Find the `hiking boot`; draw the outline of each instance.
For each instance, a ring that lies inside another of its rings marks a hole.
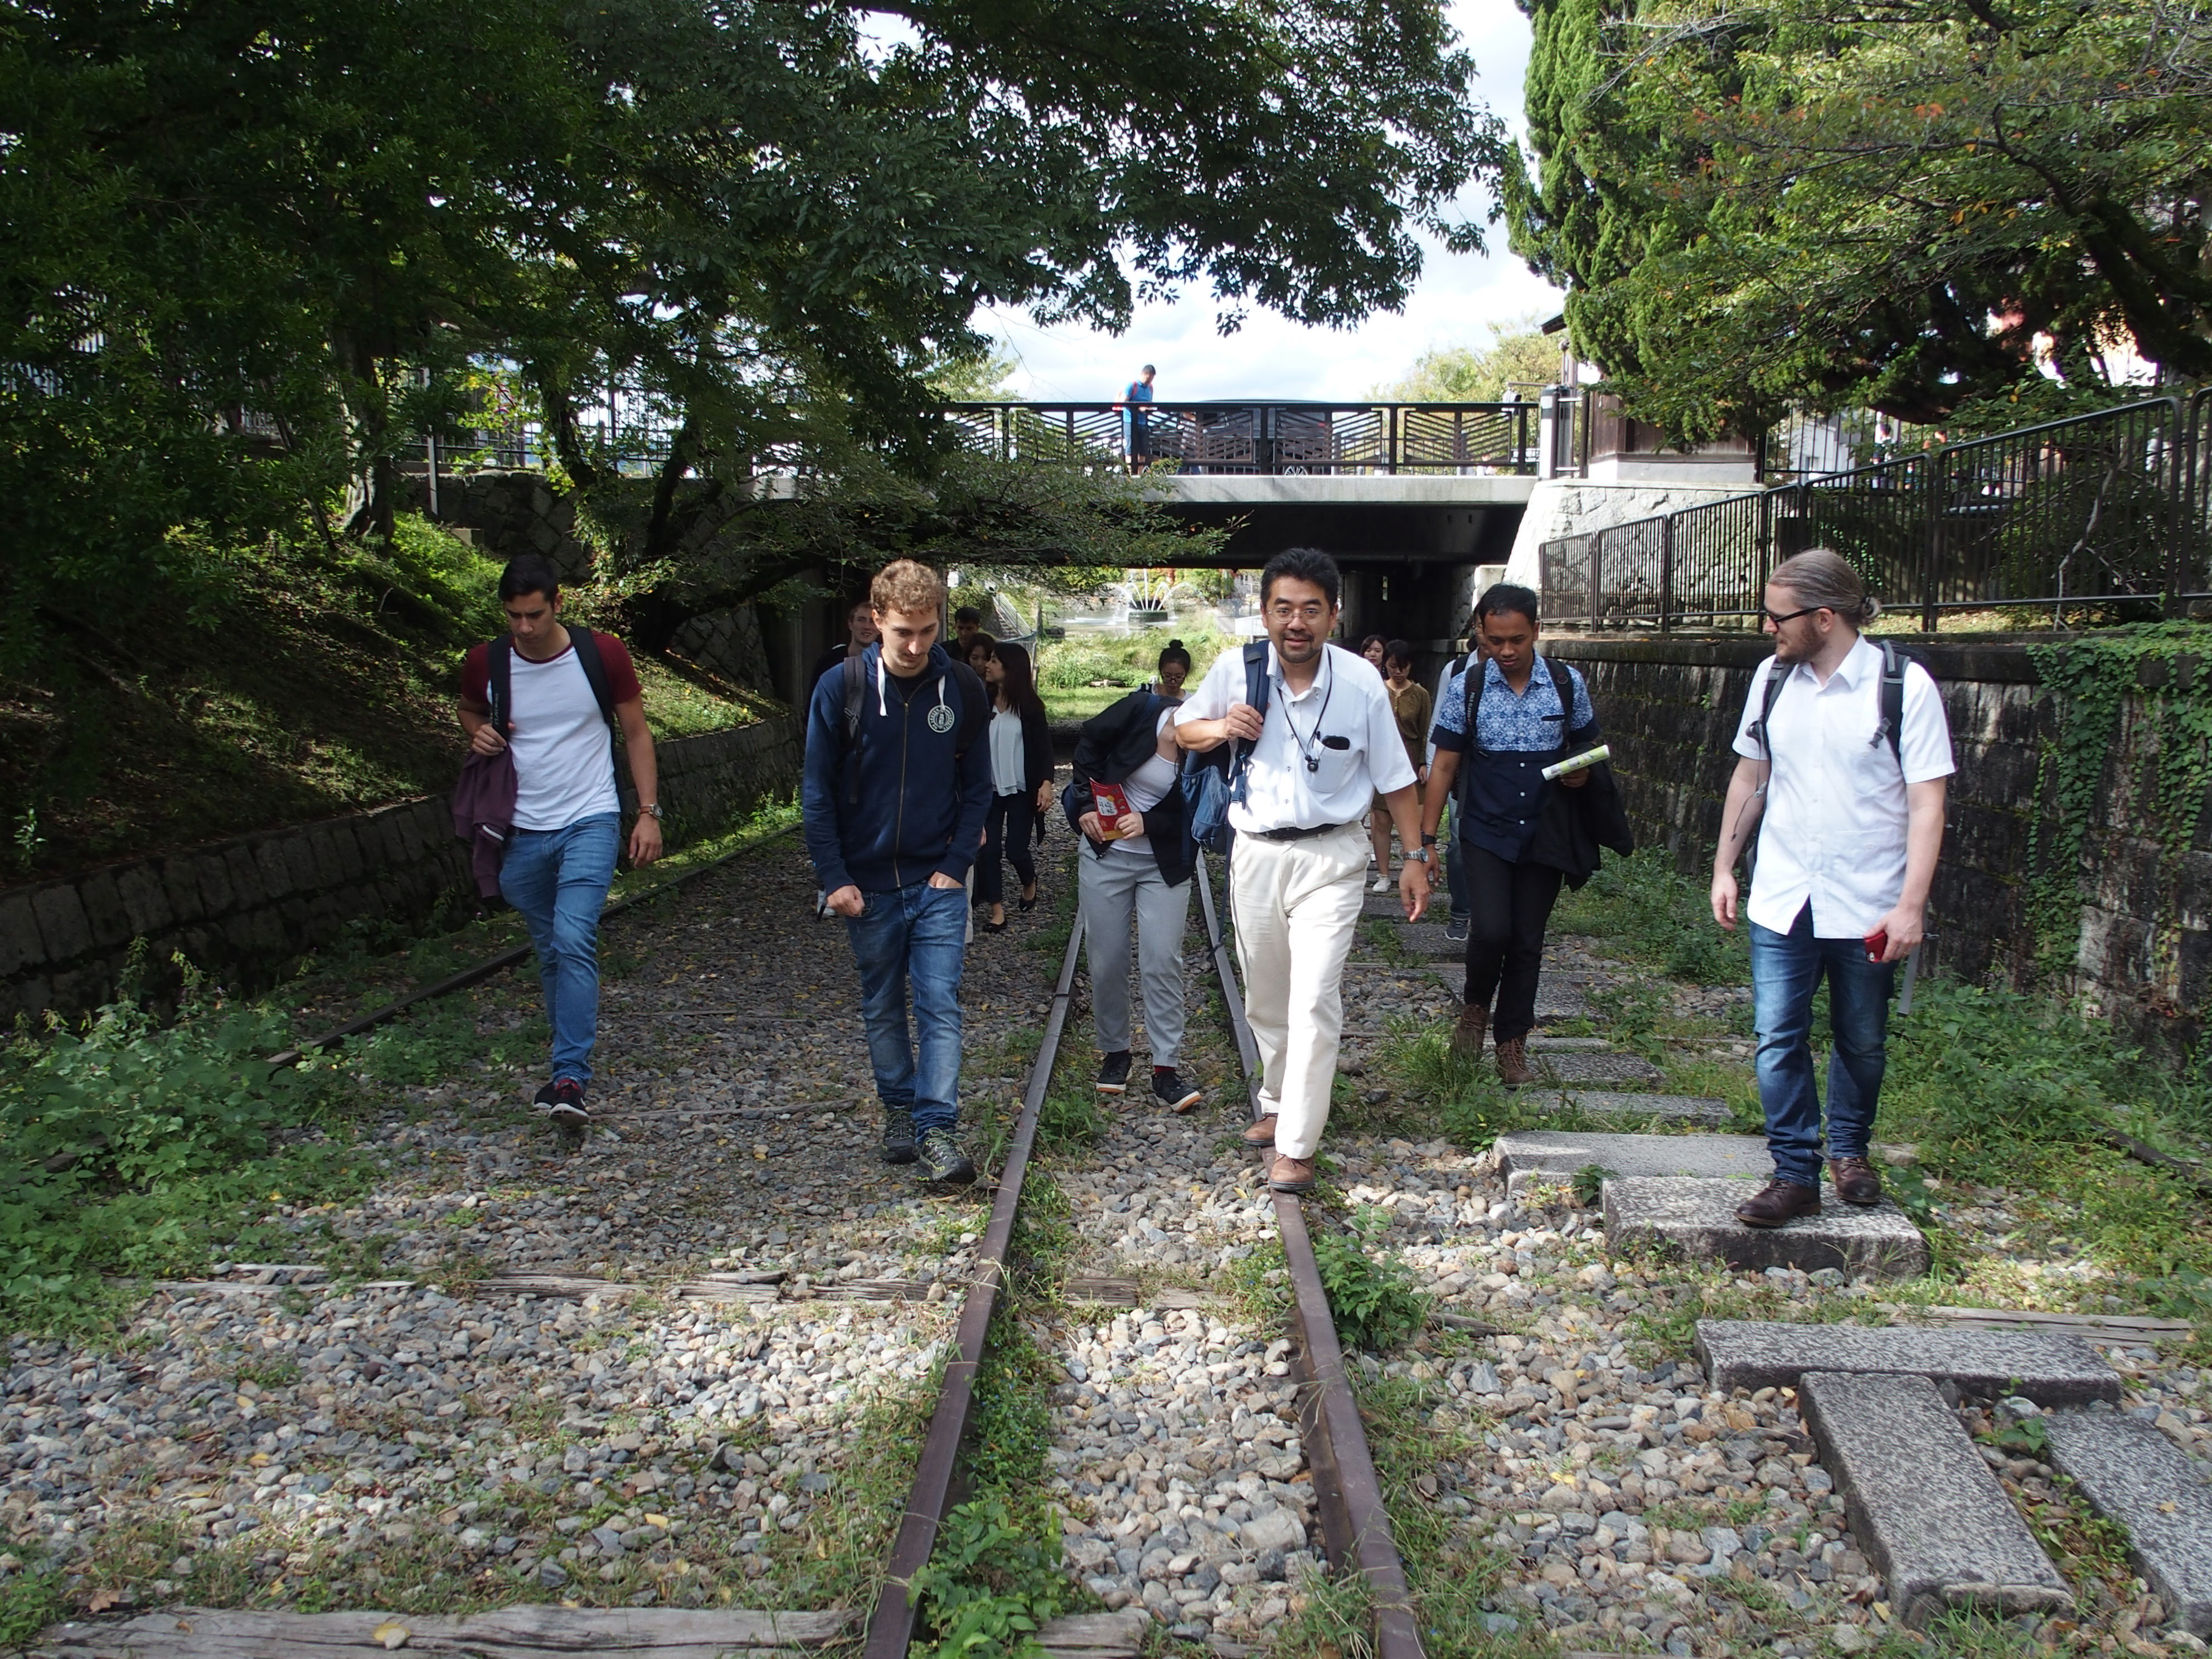
[[[1455,915],[1448,917],[1444,928],[1444,939],[1447,943],[1462,945],[1468,942],[1470,931],[1470,918]]]
[[[1246,1146],[1255,1148],[1273,1148],[1277,1131],[1278,1115],[1270,1113],[1265,1115],[1248,1126],[1242,1133],[1242,1139]]]
[[[950,1130],[933,1128],[923,1131],[919,1139],[919,1156],[926,1178],[933,1182],[963,1185],[975,1182],[976,1170]]]
[[[1518,1087],[1535,1081],[1535,1074],[1528,1064],[1525,1036],[1498,1041],[1495,1049],[1495,1061],[1501,1083],[1506,1087]]]
[[[557,1079],[540,1095],[550,1116],[557,1121],[580,1126],[590,1122],[584,1085],[573,1078]]]
[[[1182,1080],[1174,1066],[1154,1066],[1152,1070],[1152,1085],[1156,1098],[1170,1110],[1178,1113],[1186,1112],[1199,1103],[1202,1097],[1202,1091]]]
[[[913,1164],[917,1154],[910,1109],[885,1108],[881,1153],[883,1162],[894,1164]]]
[[[1269,1176],[1269,1186],[1273,1190],[1288,1193],[1300,1193],[1310,1191],[1316,1184],[1316,1167],[1313,1160],[1294,1158],[1278,1153],[1272,1161]]]
[[[1796,1216],[1820,1213],[1820,1196],[1818,1186],[1803,1186],[1776,1177],[1758,1193],[1736,1208],[1735,1218],[1747,1225],[1761,1228],[1778,1228]]]
[[[1828,1169],[1838,1200],[1857,1206],[1873,1206],[1881,1201],[1883,1191],[1880,1174],[1868,1159],[1863,1157],[1838,1157],[1829,1159]]]
[[[1108,1053],[1103,1056],[1096,1086],[1098,1092],[1109,1095],[1125,1094],[1132,1064],[1130,1052],[1125,1049]]]
[[[1457,1055],[1472,1058],[1479,1057],[1482,1051],[1486,1033],[1489,1013],[1487,1007],[1464,1004],[1451,1040],[1452,1052]]]

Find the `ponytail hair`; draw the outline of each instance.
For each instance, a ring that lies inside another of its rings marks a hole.
[[[1770,584],[1790,589],[1802,608],[1829,610],[1862,630],[1880,615],[1881,601],[1868,593],[1861,574],[1849,561],[1831,549],[1813,547],[1778,563],[1768,578]]]

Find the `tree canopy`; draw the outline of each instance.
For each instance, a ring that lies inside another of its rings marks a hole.
[[[1379,398],[1401,401],[1496,402],[1520,399],[1533,402],[1539,389],[1557,383],[1561,368],[1559,343],[1541,332],[1534,317],[1510,325],[1490,323],[1491,343],[1482,346],[1459,345],[1434,347],[1422,353],[1404,377],[1372,392]]]
[[[188,525],[243,536],[343,491],[356,528],[389,525],[394,459],[428,426],[460,428],[473,374],[489,361],[514,365],[574,480],[588,487],[607,473],[578,412],[617,380],[654,404],[674,434],[652,521],[663,533],[684,476],[736,482],[770,447],[872,444],[908,471],[926,471],[950,440],[926,415],[927,371],[983,350],[969,319],[987,302],[1118,326],[1142,292],[1203,283],[1230,325],[1254,304],[1309,322],[1344,323],[1401,301],[1419,268],[1419,232],[1476,243],[1447,204],[1501,153],[1436,0],[1378,9],[1343,0],[931,1],[870,9],[904,20],[896,41],[863,36],[859,8],[752,0],[386,0],[386,4],[0,1],[0,482],[52,581],[124,581]]]
[[[1888,0],[1844,12],[1806,0],[1531,0],[1538,44],[1528,84],[1535,173],[1508,182],[1516,247],[1571,291],[1567,312],[1577,339],[1641,415],[1684,439],[1762,429],[1787,405],[1865,406],[1923,422],[2019,398],[2046,404],[2045,365],[2078,397],[2100,393],[2104,349],[2128,343],[2172,375],[2191,380],[2212,371],[2212,275],[2206,222],[2212,21],[2166,0],[2115,0],[2090,8],[2045,0]]]

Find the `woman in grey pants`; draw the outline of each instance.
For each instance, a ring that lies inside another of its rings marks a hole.
[[[1155,1097],[1173,1111],[1186,1112],[1200,1103],[1201,1092],[1182,1080],[1176,1067],[1185,1024],[1182,944],[1191,889],[1192,860],[1184,830],[1183,804],[1176,780],[1180,753],[1174,737],[1173,702],[1152,691],[1139,690],[1084,724],[1075,753],[1064,810],[1086,842],[1080,858],[1080,890],[1097,1039],[1104,1054],[1097,1087],[1109,1096],[1125,1093],[1131,1067],[1130,945],[1134,930]],[[1132,808],[1111,839],[1096,809],[1094,784],[1119,785]]]

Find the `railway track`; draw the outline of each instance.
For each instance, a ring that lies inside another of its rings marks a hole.
[[[319,1614],[196,1609],[64,1626],[46,1632],[40,1650],[79,1659],[127,1654],[133,1659],[189,1659],[388,1649],[396,1621],[413,1631],[415,1644],[458,1645],[497,1658],[570,1649],[580,1640],[608,1653],[726,1652],[859,1643],[868,1659],[899,1659],[915,1640],[920,1611],[906,1588],[931,1556],[947,1513],[961,1496],[960,1460],[994,1310],[999,1306],[1038,1126],[1076,993],[1084,940],[1079,921],[1066,944],[981,1233],[953,1280],[936,1285],[867,1279],[799,1294],[891,1302],[957,1294],[941,1379],[871,1607],[859,1613],[536,1607],[441,1618],[374,1611]],[[1291,1290],[1290,1362],[1297,1387],[1298,1420],[1331,1564],[1366,1577],[1380,1659],[1414,1659],[1421,1651],[1401,1567],[1298,1201],[1282,1196],[1273,1206]],[[505,951],[372,1009],[270,1062],[286,1066],[308,1053],[356,1041],[410,1011],[483,987],[529,959],[524,946]],[[323,1294],[314,1271],[283,1264],[245,1264],[240,1282],[164,1284],[162,1293],[256,1311],[281,1298]],[[483,1279],[477,1295],[620,1304],[652,1286],[570,1272],[533,1273],[525,1268]],[[1059,1620],[1045,1635],[1054,1654],[1101,1659],[1142,1647],[1152,1614],[1136,1609]],[[1200,915],[1250,1103],[1256,1085],[1256,1053],[1210,883],[1201,878]],[[767,1019],[758,1000],[702,1008],[684,997],[674,1006],[608,1012],[654,1028],[672,1018],[728,1042],[731,1015],[744,1031]],[[717,874],[750,888],[741,861],[789,844],[776,834],[607,907],[610,920]],[[678,1284],[665,1295],[735,1302],[775,1299],[784,1273],[732,1273]],[[659,1108],[615,1117],[623,1130],[674,1117],[695,1133],[718,1111],[789,1120],[796,1109],[783,1103],[768,1106]],[[360,1289],[403,1299],[423,1287],[422,1277],[374,1281]],[[799,1006],[773,1011],[780,1027],[819,1026]],[[654,936],[678,930],[689,915],[654,922]]]

